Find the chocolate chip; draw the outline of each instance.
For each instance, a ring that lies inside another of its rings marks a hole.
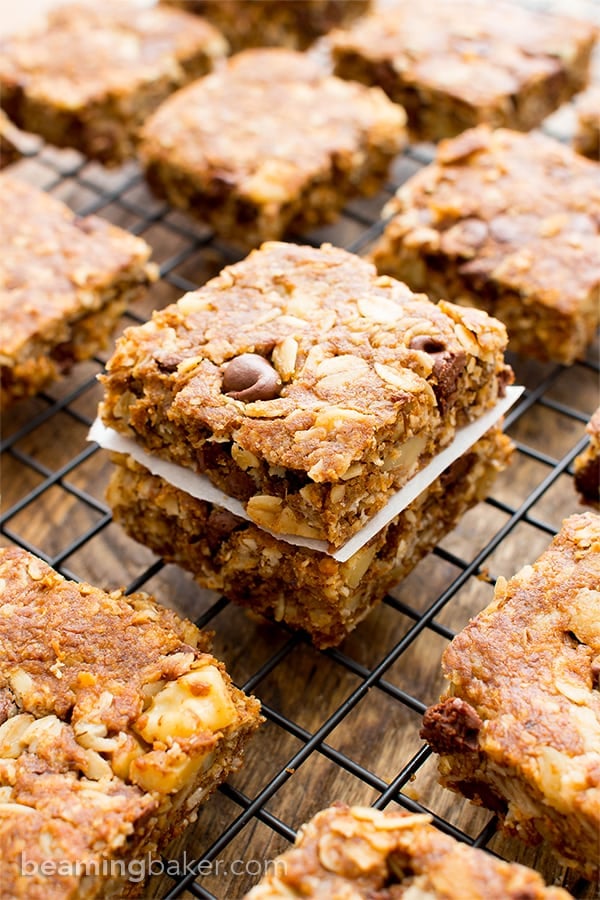
[[[441,485],[445,488],[455,486],[469,471],[475,460],[475,454],[467,453],[461,456],[450,465],[440,476]]]
[[[436,354],[445,351],[445,344],[441,341],[428,335],[417,335],[410,340],[409,347],[410,349],[417,350],[431,354]]]
[[[592,660],[591,667],[592,687],[596,689],[600,689],[600,654]]]
[[[457,387],[460,376],[466,366],[466,354],[462,351],[455,353],[446,352],[436,355],[433,368],[433,373],[438,383],[432,386],[438,403],[441,414],[445,414],[455,402],[458,392]]]
[[[466,797],[471,800],[475,801],[477,805],[482,806],[501,815],[502,817],[506,814],[508,807],[506,800],[494,792],[490,786],[481,781],[473,780],[458,780],[453,783],[453,789],[457,790]],[[517,896],[511,893],[512,898]]]
[[[441,340],[427,335],[416,335],[409,343],[410,349],[426,352],[434,357],[433,374],[437,382],[433,387],[440,411],[444,415],[453,404],[456,398],[458,381],[466,363],[466,355],[462,350],[455,353],[446,350],[445,345]]]
[[[505,366],[502,370],[498,372],[497,378],[498,382],[498,396],[501,398],[506,395],[506,386],[510,384],[514,381],[514,375],[510,366]]]
[[[157,353],[154,358],[159,370],[165,373],[170,373],[176,370],[179,364],[183,361],[183,357],[180,355],[165,353]]]
[[[253,353],[245,353],[233,359],[226,365],[223,375],[223,392],[234,399],[249,402],[260,400],[269,400],[277,397],[281,388],[281,380],[277,372],[264,357]]]
[[[589,460],[585,466],[577,471],[575,475],[575,484],[579,493],[588,501],[597,503],[600,499],[600,458],[595,458]]]
[[[458,697],[446,699],[426,710],[420,735],[438,753],[450,753],[473,752],[478,749],[478,736],[483,724],[479,715],[469,704]]]
[[[247,525],[246,521],[236,516],[223,508],[215,507],[211,510],[207,522],[206,534],[208,545],[213,553],[217,551],[224,540],[234,531]]]

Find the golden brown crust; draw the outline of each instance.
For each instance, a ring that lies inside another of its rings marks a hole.
[[[460,843],[431,826],[429,815],[346,806],[339,804],[322,811],[301,827],[294,847],[273,861],[272,870],[246,896],[248,900],[272,900],[296,897],[329,900],[334,897],[350,900],[400,900],[403,896],[433,900],[545,900],[567,900],[571,895],[559,887],[546,887],[538,873],[520,865],[499,860],[481,850]]]
[[[334,27],[347,25],[369,9],[372,0],[249,0],[165,0],[160,1],[169,5],[175,5],[204,16],[226,35],[233,53],[251,46],[284,46],[293,49],[306,49],[314,40]]]
[[[521,570],[508,583],[502,577],[497,583],[494,602],[474,619],[452,642],[443,659],[444,673],[450,683],[444,700],[425,714],[423,735],[441,755],[440,770],[442,783],[499,812],[507,829],[532,843],[545,838],[566,863],[578,867],[590,878],[598,877],[598,836],[600,829],[600,694],[597,687],[600,668],[600,516],[590,512],[565,519],[560,533],[536,563]]]
[[[50,195],[21,181],[2,175],[0,179],[1,210],[0,215],[0,243],[2,250],[0,261],[0,361],[2,369],[2,406],[35,392],[77,361],[89,357],[102,347],[128,299],[134,299],[155,275],[154,267],[147,263],[151,250],[144,241],[95,216],[79,218],[65,205]]]
[[[347,199],[359,193],[372,193],[381,185],[392,159],[405,143],[405,113],[379,90],[345,82],[328,74],[318,62],[302,53],[273,48],[244,51],[230,59],[226,66],[177,93],[160,107],[143,128],[140,155],[151,185],[172,203],[196,215],[229,240],[245,248],[282,236],[287,230],[302,231],[333,220]]]
[[[476,310],[463,310],[450,304],[434,305],[388,277],[378,278],[372,264],[331,245],[319,249],[270,242],[193,293],[159,313],[147,325],[125,331],[103,377],[106,393],[100,412],[105,424],[137,440],[144,449],[207,475],[225,492],[241,499],[254,522],[272,531],[325,539],[339,546],[384,504],[385,500],[455,436],[456,429],[494,405],[512,374],[503,361],[505,330],[499,323]],[[224,370],[231,360],[249,352],[264,356],[281,377],[280,396],[269,400],[241,401],[223,393]]]
[[[333,31],[331,38],[336,73],[369,84],[380,85],[394,101],[405,105],[411,130],[418,139],[434,140],[455,135],[481,122],[528,131],[587,84],[590,56],[598,30],[590,23],[541,13],[511,4],[470,0],[426,0],[417,4],[409,0],[395,0],[394,5],[359,21],[350,31]]]
[[[97,871],[102,860],[138,859],[158,850],[190,821],[199,802],[240,764],[244,742],[260,721],[258,702],[234,688],[222,664],[211,656],[209,636],[144,594],[107,593],[89,585],[67,581],[43,562],[18,547],[0,550],[0,883],[7,896],[34,898],[100,897],[118,868]],[[125,876],[120,886],[126,896],[131,887]],[[45,859],[52,871],[43,871]]]
[[[536,132],[528,135],[482,126],[440,144],[436,160],[405,183],[383,211],[392,217],[372,256],[379,270],[404,280],[415,290],[426,289],[433,298],[442,296],[461,303],[480,306],[506,323],[512,348],[524,354],[569,363],[583,356],[597,329],[600,314],[597,297],[600,281],[600,165],[588,161],[558,142]]]
[[[101,4],[68,4],[50,11],[45,24],[29,32],[5,38],[0,43],[0,102],[15,123],[26,130],[36,132],[57,145],[74,147],[112,166],[133,155],[137,130],[149,113],[172,91],[210,70],[214,61],[226,53],[226,42],[217,30],[198,17],[167,7],[143,8],[137,3],[105,1]]]

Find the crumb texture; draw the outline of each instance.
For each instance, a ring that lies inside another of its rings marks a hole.
[[[412,132],[420,139],[434,140],[455,135],[465,129],[483,123],[529,131],[588,82],[590,57],[598,33],[592,24],[562,16],[542,13],[512,4],[474,0],[429,0],[416,4],[408,0],[396,0],[392,6],[364,18],[349,30],[332,32],[331,40],[336,73],[369,84],[379,84],[392,99],[406,107]]]
[[[405,183],[384,210],[384,216],[393,216],[372,255],[379,270],[406,281],[414,290],[428,290],[429,295],[484,308],[506,323],[513,348],[524,354],[566,363],[582,357],[597,328],[600,312],[600,165],[587,160],[559,142],[539,133],[525,135],[502,129],[494,131],[482,126],[440,144],[435,161]]]
[[[426,898],[435,900],[523,900],[567,900],[571,895],[561,888],[547,887],[537,873],[523,866],[498,860],[481,850],[472,848],[439,831],[430,824],[431,817],[425,814],[410,814],[403,811],[382,811],[371,808],[338,804],[320,812],[300,828],[295,846],[274,861],[273,871],[246,895],[247,900],[269,900],[279,898],[301,897],[328,900],[334,898],[393,900],[403,897]]]
[[[43,562],[17,547],[0,550],[0,883],[5,897],[52,898],[128,896],[134,884],[112,882],[98,863],[156,853],[188,823],[201,800],[240,763],[243,743],[260,721],[258,702],[234,688],[222,664],[211,655],[209,637],[145,594],[106,593],[89,585],[67,581]],[[50,873],[43,871],[44,861],[60,861]],[[26,871],[20,862],[23,850],[30,864]]]
[[[600,693],[597,686],[600,667],[600,516],[590,512],[566,518],[559,534],[541,557],[509,580],[498,580],[494,602],[456,637],[444,655],[443,666],[449,685],[444,699],[425,714],[423,735],[440,754],[441,783],[498,812],[507,830],[533,844],[546,839],[565,863],[580,869],[588,878],[598,878],[598,836],[600,828]]]
[[[513,374],[502,359],[507,334],[501,324],[484,313],[447,304],[436,305],[388,277],[378,278],[371,263],[328,245],[320,249],[270,242],[241,262],[223,270],[218,277],[153,317],[152,322],[126,331],[108,365],[101,415],[105,424],[137,440],[148,451],[208,475],[223,491],[241,499],[254,522],[273,531],[327,539],[339,545],[383,504],[386,498],[454,437],[456,430],[496,403]],[[274,399],[236,399],[222,382],[232,360],[248,353],[264,356],[279,377],[281,389]]]
[[[2,248],[0,263],[0,355],[3,406],[36,391],[80,359],[87,358],[104,345],[128,301],[135,299],[154,276],[154,268],[148,261],[151,249],[144,241],[96,216],[78,217],[60,201],[38,189],[5,174],[0,177],[1,206],[0,213],[0,241]]]

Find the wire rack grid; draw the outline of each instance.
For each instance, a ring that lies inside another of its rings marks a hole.
[[[586,446],[585,424],[598,402],[598,345],[585,360],[569,368],[509,358],[526,392],[505,420],[517,449],[511,470],[500,476],[487,500],[465,516],[460,524],[338,649],[318,653],[303,636],[253,618],[221,597],[200,589],[186,573],[166,564],[129,539],[113,524],[103,493],[111,470],[107,454],[85,440],[101,394],[97,378],[110,351],[78,366],[68,377],[5,417],[1,444],[3,497],[0,524],[2,544],[16,543],[41,557],[66,576],[111,588],[126,584],[128,591],[143,589],[215,632],[215,648],[238,685],[260,697],[267,722],[248,748],[245,766],[201,809],[197,823],[171,848],[162,870],[151,878],[143,896],[173,900],[177,897],[239,898],[259,879],[265,864],[288,845],[300,823],[334,800],[431,812],[439,828],[465,842],[537,867],[548,880],[564,884],[578,897],[597,897],[595,888],[559,866],[544,849],[530,850],[498,834],[494,818],[441,789],[436,783],[435,760],[418,737],[421,714],[437,698],[441,687],[440,656],[449,639],[490,600],[496,575],[508,576],[541,553],[566,516],[580,508],[573,484],[573,459]],[[239,256],[208,231],[153,198],[133,163],[111,173],[77,155],[34,143],[29,156],[15,167],[15,173],[64,199],[81,215],[97,213],[143,237],[152,245],[162,275],[147,297],[126,313],[122,327],[145,321],[152,312],[199,285]],[[381,231],[380,209],[398,185],[432,158],[431,147],[408,148],[396,161],[390,182],[378,197],[349,204],[337,225],[301,237],[303,242],[317,244],[325,240],[363,254]]]

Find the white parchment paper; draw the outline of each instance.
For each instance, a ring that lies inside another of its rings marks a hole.
[[[477,420],[460,429],[452,443],[440,453],[397,492],[391,496],[386,505],[340,548],[333,553],[329,553],[327,541],[269,532],[275,537],[291,544],[320,551],[329,555],[339,562],[345,562],[404,509],[454,462],[485,434],[516,401],[523,391],[523,387],[511,386],[506,389],[506,396]],[[251,521],[241,502],[229,496],[218,488],[205,476],[173,463],[149,454],[134,441],[103,425],[97,418],[88,435],[88,440],[96,442],[102,448],[130,455],[137,462],[175,487],[200,500],[206,501],[226,509],[235,515]]]

